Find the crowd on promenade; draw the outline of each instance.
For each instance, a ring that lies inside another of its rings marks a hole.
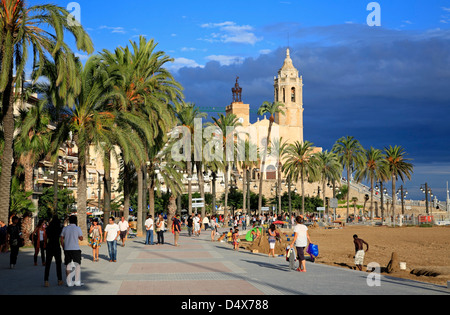
[[[203,230],[211,233],[211,241],[217,241],[216,236],[220,236],[217,228],[230,228],[225,240],[232,245],[234,250],[239,250],[240,235],[239,230],[251,229],[255,231],[253,240],[261,236],[259,229],[254,227],[267,226],[268,242],[270,247],[269,256],[275,257],[274,248],[275,242],[280,236],[276,225],[292,224],[294,237],[288,247],[294,249],[300,266],[296,270],[300,272],[306,272],[305,258],[304,253],[312,243],[308,231],[306,221],[315,219],[314,217],[292,216],[285,215],[279,216],[269,214],[254,216],[245,215],[227,216],[206,216],[202,218],[200,214],[192,214],[183,218],[176,214],[172,219],[173,246],[180,246],[178,240],[183,224],[186,228],[188,237],[199,237]],[[44,275],[44,285],[49,286],[49,276],[52,260],[55,260],[58,285],[63,285],[62,262],[66,267],[66,285],[71,286],[81,286],[81,251],[79,242],[83,240],[83,233],[77,223],[77,216],[71,215],[66,223],[61,222],[55,215],[48,224],[41,219],[29,237],[34,247],[34,265],[38,265],[38,257],[40,252],[42,264],[45,268]],[[114,217],[109,217],[107,225],[103,228],[101,221],[94,217],[89,226],[88,241],[92,251],[92,262],[99,262],[99,249],[106,242],[110,262],[117,262],[117,245],[125,246],[127,239],[132,233],[129,223],[123,216],[117,223]],[[9,247],[10,259],[10,268],[14,269],[17,262],[20,247],[24,246],[25,241],[22,236],[18,216],[13,216],[8,227],[0,220],[0,253],[6,253]],[[144,224],[146,229],[145,240],[145,245],[164,245],[164,234],[167,230],[167,219],[160,213],[155,221],[150,214]],[[364,258],[363,244],[369,245],[355,235],[355,253],[359,253],[355,263],[359,269]],[[157,235],[157,243],[153,238],[155,231]],[[62,252],[64,252],[64,262],[62,258]]]

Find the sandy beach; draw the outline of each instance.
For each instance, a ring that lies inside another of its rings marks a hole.
[[[381,273],[391,276],[432,283],[446,286],[450,278],[450,227],[415,227],[398,227],[376,226],[348,225],[342,228],[332,229],[326,229],[322,227],[309,227],[311,241],[319,246],[319,254],[315,261],[315,263],[355,269],[354,254],[353,233],[357,235],[369,244],[369,250],[365,255],[363,271],[367,269],[367,264],[374,262],[378,263],[381,269]],[[254,243],[243,241],[240,246],[249,250],[260,253],[269,253],[269,248],[266,235],[262,235],[261,240],[256,239]],[[284,254],[291,229],[281,229],[281,241],[276,244],[276,255]],[[393,272],[388,273],[386,269],[391,259],[393,252],[397,257]],[[406,269],[400,270],[399,262],[406,263]]]

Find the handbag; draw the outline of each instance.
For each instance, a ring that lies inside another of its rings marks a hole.
[[[318,245],[310,243],[307,249],[307,253],[313,256],[316,256],[317,257],[319,253],[318,246]]]

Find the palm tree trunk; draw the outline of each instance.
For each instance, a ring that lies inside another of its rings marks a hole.
[[[205,202],[204,182],[204,181],[202,169],[202,163],[200,162],[196,162],[197,175],[198,179],[200,194],[203,201],[204,204]],[[201,209],[201,214],[202,218],[204,218],[206,213],[205,212],[205,207],[204,205]]]
[[[151,215],[153,216],[151,217],[155,219],[155,201],[154,180],[149,180],[151,181],[149,186],[149,190],[148,194],[149,198],[150,216]]]
[[[104,217],[109,218],[111,214],[111,163],[110,159],[111,155],[111,151],[108,149],[105,153],[104,160],[104,192]]]
[[[216,179],[217,175],[216,172],[212,172],[212,184],[211,182],[212,188],[212,213],[215,214],[216,214]]]
[[[130,194],[129,173],[129,169],[128,165],[124,160],[123,169],[124,178],[123,185],[124,205],[124,216],[127,221],[129,216],[130,198]]]
[[[277,214],[280,215],[282,214],[281,203],[281,163],[278,163],[278,209]]]
[[[264,151],[262,161],[261,163],[260,176],[259,194],[258,199],[258,212],[260,215],[261,211],[262,203],[263,183],[263,174],[265,173],[265,163],[266,157],[268,150],[272,126],[273,123],[271,118],[268,129],[268,133],[266,143],[266,147]],[[263,172],[264,169],[264,173]]]
[[[371,220],[375,219],[374,218],[373,200],[373,189],[374,189],[373,185],[374,181],[372,176],[370,180],[371,190],[371,201],[370,206],[371,216]]]
[[[229,166],[227,161],[225,161],[226,165],[225,168],[224,181],[225,187],[224,206],[224,222],[228,223],[228,193],[229,189],[228,184],[228,174]]]
[[[292,180],[288,179],[288,196],[289,218],[292,219],[292,211],[291,194],[291,181]]]
[[[348,185],[347,194],[347,208],[346,221],[348,220],[349,216],[349,203],[350,187],[350,171],[348,166],[347,168],[347,187]]]
[[[323,185],[322,189],[323,199],[323,205],[325,208],[326,209],[325,212],[327,215],[327,217],[329,213],[328,209],[328,205],[326,203],[326,196],[325,192],[326,186],[326,178],[324,178],[323,182],[322,186]]]
[[[144,230],[143,225],[145,221],[143,217],[143,176],[142,167],[140,166],[136,168],[137,173],[138,185],[138,199],[137,220],[137,235],[140,236],[144,236],[143,232]]]
[[[396,201],[395,199],[396,193],[395,188],[396,190],[396,179],[394,174],[392,177],[392,219],[394,227],[395,225],[395,205]]]
[[[188,161],[187,166],[188,174],[188,178],[189,176],[190,180],[188,180],[188,214],[191,215],[192,213],[192,170],[191,161]]]
[[[243,207],[242,212],[243,214],[246,213],[246,196],[247,198],[246,189],[247,173],[247,169],[245,166],[243,169],[243,181],[242,179],[243,185],[243,190],[242,188],[243,194]]]
[[[4,145],[2,161],[2,171],[0,177],[0,219],[7,224],[9,220],[10,195],[12,172],[12,164],[14,151],[13,148],[14,126],[14,120],[13,109],[14,101],[12,84],[13,78],[11,69],[9,76],[8,83],[2,94],[2,98],[3,120],[2,120],[4,135]]]
[[[83,243],[87,244],[87,215],[86,211],[87,199],[87,188],[86,165],[86,161],[88,160],[89,148],[88,144],[84,149],[84,158],[79,157],[78,170],[77,196],[77,211],[78,225],[81,229],[83,234],[83,239],[84,239]]]
[[[304,189],[304,172],[302,168],[301,173],[301,179],[302,195],[302,210],[301,214],[304,215],[305,207],[304,208],[305,202],[304,194],[305,196]]]
[[[58,193],[58,163],[59,165],[58,155],[57,157],[53,167],[54,168],[53,185],[53,207],[52,214],[55,215],[57,214]]]

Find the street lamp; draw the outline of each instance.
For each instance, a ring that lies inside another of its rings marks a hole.
[[[402,209],[402,213],[404,216],[404,198],[406,198],[408,193],[408,192],[405,187],[405,190],[402,184],[398,190],[397,190],[396,194],[399,195],[400,193],[400,197]]]
[[[426,209],[426,213],[429,214],[429,207],[428,196],[430,193],[430,201],[433,196],[431,188],[429,188],[427,183],[423,184],[422,183],[420,189],[425,195]]]

